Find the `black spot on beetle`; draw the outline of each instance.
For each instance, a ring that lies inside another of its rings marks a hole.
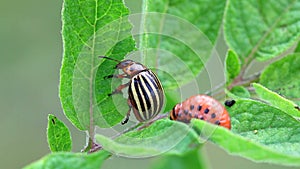
[[[194,105],[190,105],[190,110],[193,110],[194,109]]]
[[[204,117],[202,116],[198,119],[203,120],[204,120]]]
[[[216,116],[215,112],[214,114],[213,112],[211,115],[211,118],[215,118]]]
[[[209,109],[207,107],[204,111],[205,114],[208,114],[209,113]]]
[[[184,110],[184,114],[186,115],[190,112],[188,110]]]
[[[199,112],[202,108],[202,106],[200,105],[198,105],[197,109]]]
[[[220,125],[220,121],[218,120],[216,121],[215,122],[216,125]]]
[[[236,102],[235,100],[226,100],[224,103],[225,105],[229,107],[233,106]]]

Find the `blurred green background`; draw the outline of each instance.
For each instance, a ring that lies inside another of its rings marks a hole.
[[[73,150],[77,152],[81,150],[85,144],[85,133],[77,131],[66,118],[63,114],[58,96],[59,72],[63,52],[61,36],[61,16],[62,1],[31,0],[15,2],[17,1],[0,0],[0,73],[1,77],[0,90],[0,108],[1,112],[0,125],[1,138],[0,141],[0,168],[7,169],[12,169],[19,168],[36,160],[49,153],[46,137],[47,114],[52,113],[67,124],[71,131],[74,143]],[[246,159],[228,155],[221,149],[212,144],[208,143],[202,151],[206,154],[206,159],[211,169],[230,169],[234,168],[255,169],[282,169],[287,168],[291,169],[294,167],[286,167],[267,164],[258,164]],[[122,169],[128,168],[135,169],[149,167],[156,162],[160,158],[136,159],[130,159],[113,156],[103,164],[103,169]],[[127,4],[131,7],[133,12],[138,12],[139,8],[138,1],[126,0]],[[225,49],[225,46],[219,45],[220,50]]]

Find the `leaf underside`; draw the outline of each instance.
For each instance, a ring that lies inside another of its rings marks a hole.
[[[151,169],[205,169],[208,167],[205,165],[205,161],[206,160],[202,159],[202,155],[200,154],[198,150],[193,150],[193,151],[179,155],[165,155],[161,157],[153,162],[153,165],[151,165]]]
[[[192,150],[199,146],[199,141],[197,135],[189,126],[179,122],[164,119],[155,122],[150,126],[142,130],[129,132],[113,140],[102,135],[96,135],[97,140],[104,148],[106,150],[119,155],[129,157],[149,157],[165,153],[168,154],[176,154],[178,155]],[[169,141],[172,140],[172,142]]]
[[[253,86],[255,90],[255,91],[261,99],[271,104],[271,105],[280,109],[288,114],[299,118],[300,116],[300,111],[296,108],[296,104],[293,102],[268,89],[261,85],[257,83],[254,83]]]

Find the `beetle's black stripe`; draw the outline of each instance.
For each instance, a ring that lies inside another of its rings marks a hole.
[[[148,95],[149,96],[148,99],[151,106],[147,108],[149,108],[149,116],[151,117],[156,114],[157,108],[157,101],[156,96],[154,90],[156,90],[152,88],[149,82],[149,80],[147,76],[141,76],[143,80],[145,86],[147,87]]]
[[[132,89],[129,94],[131,94],[133,97],[134,102],[136,103],[136,107],[135,107],[138,111],[139,112],[134,115],[141,117],[139,118],[143,120],[143,121],[147,120],[147,114],[146,109],[147,111],[147,105],[145,95],[145,90],[143,93],[142,87],[143,89],[141,82],[140,75],[138,74],[132,78],[132,81],[131,86],[133,86]]]
[[[137,77],[139,81],[139,86],[141,90],[142,100],[143,105],[144,103],[145,111],[143,112],[145,119],[150,119],[150,118],[152,114],[151,110],[150,110],[151,108],[150,99],[152,99],[151,94],[152,93],[148,90],[147,85],[143,79],[143,73],[139,75],[137,76],[139,77]]]
[[[133,92],[134,89],[132,91],[132,87],[134,88],[133,84],[132,81],[130,86],[129,84],[128,93],[130,102],[134,113],[137,119],[141,119],[142,121],[142,118],[139,113],[135,113],[135,112],[139,112],[136,101],[134,97]]]
[[[153,115],[155,115],[159,113],[159,109],[160,109],[159,107],[161,106],[160,102],[161,100],[159,94],[160,93],[156,82],[155,83],[156,76],[153,76],[152,72],[150,71],[148,71],[148,74],[146,76],[148,80],[149,85],[150,85],[152,90],[151,90],[153,94],[153,98],[154,106]]]
[[[164,95],[163,90],[159,81],[154,73],[150,70],[144,70],[146,71],[142,71],[133,77],[132,77],[128,92],[130,101],[135,111],[134,112],[138,120],[143,121],[149,120],[159,113],[163,105],[164,97]]]
[[[159,95],[159,103],[160,103],[158,107],[157,113],[159,113],[161,110],[163,106],[164,102],[164,92],[161,84],[159,80],[156,75],[152,72],[152,76],[156,83],[158,87],[157,89],[158,89],[157,91]]]
[[[135,91],[133,92],[135,96],[136,95],[134,99],[135,99],[136,103],[137,103],[138,109],[140,112],[144,112],[145,110],[144,104],[141,104],[142,98],[141,93],[139,87],[140,83],[139,85],[139,80],[138,78],[134,78],[133,81],[134,85],[134,89]]]
[[[147,77],[151,82],[155,88],[156,89],[158,89],[158,85],[156,79],[158,78],[156,76],[151,73],[153,72],[148,71],[148,74],[146,75]]]
[[[162,87],[160,83],[160,82],[155,74],[150,70],[148,70],[147,79],[149,79],[153,85],[154,87],[152,91],[153,91],[156,99],[155,113],[155,115],[159,113],[163,105],[164,101],[164,95]]]

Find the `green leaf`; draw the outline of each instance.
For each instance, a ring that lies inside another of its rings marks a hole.
[[[239,75],[241,66],[240,67],[240,62],[238,57],[236,53],[232,50],[228,50],[225,60],[225,64],[226,84],[229,85],[235,77]]]
[[[201,130],[201,135],[208,137],[211,141],[220,146],[230,153],[260,162],[269,162],[284,165],[291,165],[300,166],[300,123],[289,115],[278,109],[263,103],[251,100],[242,99],[237,101],[232,107],[226,108],[230,112],[232,124],[232,131],[228,130],[222,127],[217,127],[214,125],[195,119],[191,121],[197,130]]]
[[[48,117],[47,138],[49,147],[52,152],[63,151],[71,151],[72,147],[72,141],[71,136],[69,130],[65,124],[61,121],[57,119],[54,115],[50,114],[49,113]]]
[[[299,41],[294,51],[294,53],[300,53],[300,43]]]
[[[104,75],[105,76],[113,74],[119,74],[114,68],[117,63],[113,61],[103,59],[103,61],[100,65],[97,71],[96,75],[95,84],[96,84],[95,88],[95,92],[96,102],[102,116],[98,117],[95,121],[98,126],[105,127],[109,127],[121,122],[124,116],[128,109],[127,101],[122,94],[117,94],[112,96],[108,96],[108,94],[115,90],[118,86],[122,84],[122,80],[114,78],[115,79],[104,79]],[[117,43],[115,47],[105,56],[110,56],[110,58],[118,59],[119,60],[123,60],[124,56],[128,53],[129,50],[135,50],[135,43],[131,36]],[[100,118],[104,118],[105,122],[98,120],[96,120]],[[122,91],[126,93],[127,88]]]
[[[249,64],[254,58],[263,61],[275,57],[287,50],[299,41],[300,33],[300,1],[298,0],[263,1],[249,0],[246,1],[230,0],[226,9],[224,29],[226,40],[230,48],[236,52],[240,58],[243,64]]]
[[[167,102],[165,107],[164,111],[161,112],[166,112],[172,109],[177,103],[181,102],[180,97],[181,99],[180,94],[177,90],[165,90],[165,94]]]
[[[154,161],[153,166],[151,166],[151,169],[205,169],[208,167],[204,165],[206,163],[199,151],[200,150],[195,149],[194,151],[188,152],[184,154],[178,155],[169,155],[161,156],[159,159]]]
[[[239,99],[242,98],[234,94],[227,89],[225,89],[226,96],[233,99]]]
[[[278,108],[290,115],[297,117],[300,117],[300,111],[294,107],[298,106],[293,102],[287,99],[272,91],[257,83],[253,83],[253,86],[256,92],[260,98],[269,103],[273,106]]]
[[[107,159],[110,155],[108,152],[104,151],[100,151],[95,153],[94,153],[87,155],[88,154],[78,153],[68,153],[64,152],[52,153],[33,163],[23,168],[26,169],[50,169],[54,168],[65,169],[99,169],[105,159]]]
[[[292,54],[285,57],[271,64],[267,67],[265,69],[262,73],[260,79],[260,84],[277,93],[288,99],[293,101],[299,105],[300,105],[300,55],[299,53],[297,54]]]
[[[127,17],[129,11],[124,5],[122,0],[108,1],[109,0],[95,1],[79,1],[65,0],[62,14],[63,26],[62,35],[63,33],[64,54],[60,77],[60,97],[64,112],[67,117],[78,129],[85,130],[89,128],[91,122],[102,127],[109,127],[119,122],[121,115],[116,113],[112,114],[108,112],[103,111],[97,106],[109,98],[105,98],[101,100],[97,100],[95,91],[103,87],[102,84],[96,85],[95,83],[96,75],[99,65],[103,62],[97,56],[102,55],[120,58],[123,57],[134,48],[134,42],[131,36],[131,27]],[[105,88],[103,92],[106,96],[109,91]],[[122,43],[123,39],[127,43]],[[104,69],[101,66],[99,69]]]
[[[96,135],[97,141],[102,145],[104,149],[115,154],[131,157],[147,157],[163,153],[172,154],[181,154],[188,151],[192,150],[199,146],[199,142],[197,134],[187,125],[179,122],[164,119],[157,121],[150,126],[142,130],[129,132],[113,140],[102,135]]]
[[[226,2],[219,0],[212,1],[208,0],[196,1],[198,0],[188,0],[190,1],[182,0],[171,1],[169,0],[148,0],[143,2],[143,8],[144,12],[156,12],[169,14],[180,17],[188,21],[193,24],[198,28],[205,33],[214,44],[219,33],[220,27],[222,22],[223,14]]]
[[[250,98],[250,94],[249,92],[245,87],[241,86],[236,86],[234,87],[229,91],[236,96],[240,97],[241,98]]]
[[[142,30],[143,35],[140,39],[139,49],[142,50],[143,57],[147,66],[158,69],[158,75],[165,89],[170,89],[177,88],[195,79],[203,68],[213,49],[213,46],[219,33],[226,1],[221,0],[211,1],[207,0],[203,1],[193,0],[188,1],[180,0],[176,1],[162,0],[144,0],[143,3]],[[167,72],[171,77],[175,79],[177,83],[164,83],[171,80],[160,72]]]

